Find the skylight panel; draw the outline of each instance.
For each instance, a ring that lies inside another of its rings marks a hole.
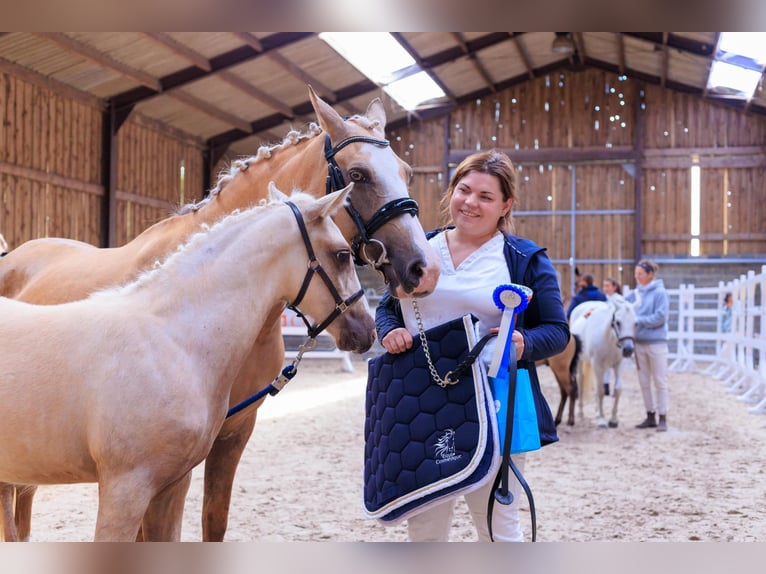
[[[390,96],[406,110],[413,111],[423,102],[445,96],[440,87],[418,66],[413,58],[391,34],[384,32],[321,32],[318,37],[326,42],[345,59],[362,73],[384,89]]]
[[[721,96],[748,100],[752,98],[755,91],[758,86],[766,64],[766,33],[758,32],[722,32],[718,44],[718,50],[713,61],[707,83],[707,87],[710,92]]]

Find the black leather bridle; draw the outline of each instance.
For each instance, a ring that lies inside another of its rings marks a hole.
[[[347,203],[346,210],[357,228],[358,234],[352,239],[351,247],[356,265],[368,265],[379,271],[384,265],[389,263],[385,246],[378,240],[372,238],[373,234],[386,223],[395,217],[408,213],[415,218],[418,214],[418,204],[414,199],[408,197],[392,200],[384,205],[365,223],[359,212],[353,205],[350,198]],[[326,187],[326,194],[345,188],[346,184],[342,171],[335,159],[335,155],[342,149],[348,145],[355,142],[372,144],[381,147],[388,147],[391,142],[364,136],[352,136],[344,139],[333,147],[330,136],[326,134],[324,145],[324,153],[328,166],[328,173]],[[377,245],[380,250],[380,255],[372,258],[368,252],[368,247],[371,243]]]
[[[307,327],[309,337],[313,339],[326,328],[334,320],[343,313],[357,300],[363,295],[364,290],[360,289],[355,293],[345,299],[341,297],[332,281],[316,257],[301,213],[294,203],[287,200],[286,204],[291,208],[297,221],[300,232],[309,257],[308,269],[299,292],[294,301],[287,306],[301,318]],[[322,322],[312,325],[298,307],[307,291],[314,274],[318,274],[327,287],[335,301],[335,308]]]

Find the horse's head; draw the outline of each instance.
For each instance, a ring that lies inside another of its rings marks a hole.
[[[614,309],[612,317],[612,326],[623,356],[626,358],[630,357],[634,351],[635,334],[637,317],[633,306],[622,298],[610,300],[610,306]]]
[[[311,101],[324,134],[320,136],[324,143],[324,154],[328,168],[328,191],[342,187],[348,182],[354,182],[354,190],[345,209],[338,212],[337,221],[344,235],[351,245],[356,263],[369,265],[382,274],[392,294],[398,297],[409,297],[427,295],[435,288],[440,272],[440,263],[427,241],[423,229],[417,216],[417,203],[409,197],[408,184],[412,169],[394,153],[385,137],[386,114],[382,104],[377,97],[369,104],[365,116],[354,116],[345,120],[309,87]]]
[[[296,286],[296,295],[291,304],[307,323],[311,337],[326,329],[333,336],[339,349],[355,352],[363,352],[369,349],[375,340],[374,321],[356,273],[348,243],[331,217],[345,204],[352,185],[318,199],[301,192],[293,193],[288,199],[271,184],[270,189],[273,198],[288,200],[299,227],[303,245],[301,265],[305,264],[305,254],[309,257],[308,270]]]

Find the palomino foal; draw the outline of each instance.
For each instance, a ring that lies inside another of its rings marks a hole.
[[[0,481],[21,484],[99,482],[99,501],[95,537],[97,541],[134,541],[151,500],[184,478],[207,455],[220,430],[229,407],[232,384],[257,335],[267,320],[280,315],[286,304],[297,303],[301,311],[317,323],[336,315],[327,328],[340,349],[363,353],[374,342],[374,323],[355,272],[348,244],[330,217],[344,203],[350,187],[318,200],[301,193],[290,196],[299,213],[280,200],[231,215],[192,238],[165,261],[127,285],[96,293],[85,300],[51,306],[37,306],[7,299],[0,300],[0,336],[6,342],[0,360]],[[322,267],[335,292],[316,276],[310,269]],[[302,220],[308,235],[305,242],[299,229]]]
[[[309,94],[319,123],[304,134],[291,132],[280,145],[261,148],[256,156],[237,162],[230,172],[223,174],[206,199],[158,223],[121,247],[102,249],[78,241],[56,238],[35,239],[18,246],[0,262],[0,295],[32,303],[47,305],[83,299],[96,290],[127,283],[158,260],[162,260],[203,225],[210,225],[226,214],[255,204],[267,194],[266,184],[272,180],[281,189],[299,188],[315,196],[325,195],[329,169],[337,178],[356,183],[349,200],[353,210],[342,208],[335,219],[348,242],[361,247],[358,257],[382,272],[392,292],[403,298],[432,292],[439,275],[439,265],[413,212],[407,184],[412,169],[394,153],[385,137],[386,115],[382,103],[376,98],[369,104],[365,115],[343,118],[309,88]],[[206,460],[202,520],[203,540],[223,541],[227,526],[232,487],[238,463],[255,426],[257,406],[226,420]],[[284,350],[279,314],[270,318],[253,341],[232,388],[232,405],[266,387],[283,368]],[[143,535],[146,540],[179,539],[185,498],[189,478],[174,489],[165,489],[150,505],[144,521]],[[29,539],[32,502],[35,489],[31,487],[17,489],[15,518],[20,539]],[[359,239],[362,235],[368,236],[369,244]]]

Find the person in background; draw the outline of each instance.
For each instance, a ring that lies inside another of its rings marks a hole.
[[[607,301],[613,298],[616,294],[618,297],[622,297],[622,293],[621,288],[618,282],[615,278],[611,277],[607,277],[603,282],[602,287],[603,291],[607,298]]]
[[[722,333],[727,333],[731,332],[732,324],[733,298],[730,292],[725,294],[723,303],[723,307],[720,320],[720,329]]]
[[[412,347],[413,340],[420,332],[416,315],[416,307],[425,330],[471,313],[479,318],[479,338],[500,326],[502,313],[493,302],[493,292],[497,286],[510,283],[524,284],[534,291],[528,308],[517,316],[512,338],[516,346],[518,368],[528,370],[531,384],[540,388],[534,362],[561,353],[568,343],[569,333],[556,272],[544,249],[531,241],[512,234],[512,211],[517,201],[516,171],[509,157],[495,149],[469,155],[457,168],[442,199],[442,213],[449,226],[429,233],[429,241],[442,260],[442,273],[433,294],[417,300],[391,298],[386,292],[376,309],[376,330],[382,345],[390,353],[401,353]],[[409,518],[407,526],[410,541],[448,541],[456,496]],[[523,541],[524,537],[519,518],[521,485],[513,475],[508,486],[514,497],[511,505],[493,505],[493,536],[496,541]],[[464,496],[480,541],[489,541],[487,522],[488,501],[494,477],[489,475],[482,486]],[[538,407],[541,444],[545,445],[558,440],[549,407],[544,399]],[[493,345],[488,344],[478,359],[486,365],[491,357]],[[522,473],[526,454],[518,454],[511,458]]]
[[[647,414],[646,419],[637,425],[636,428],[654,428],[658,431],[667,431],[667,414],[669,407],[669,396],[667,379],[668,333],[667,325],[669,309],[669,298],[662,279],[656,277],[658,266],[652,261],[643,259],[635,266],[634,275],[637,285],[624,299],[635,304],[637,317],[635,340],[635,356],[638,378]],[[655,417],[659,413],[659,420]],[[654,383],[654,394],[652,389]]]
[[[572,310],[578,305],[587,301],[607,301],[606,294],[594,285],[594,278],[592,274],[587,273],[582,276],[581,281],[584,286],[575,294],[570,303],[566,314],[568,320],[571,315]]]

